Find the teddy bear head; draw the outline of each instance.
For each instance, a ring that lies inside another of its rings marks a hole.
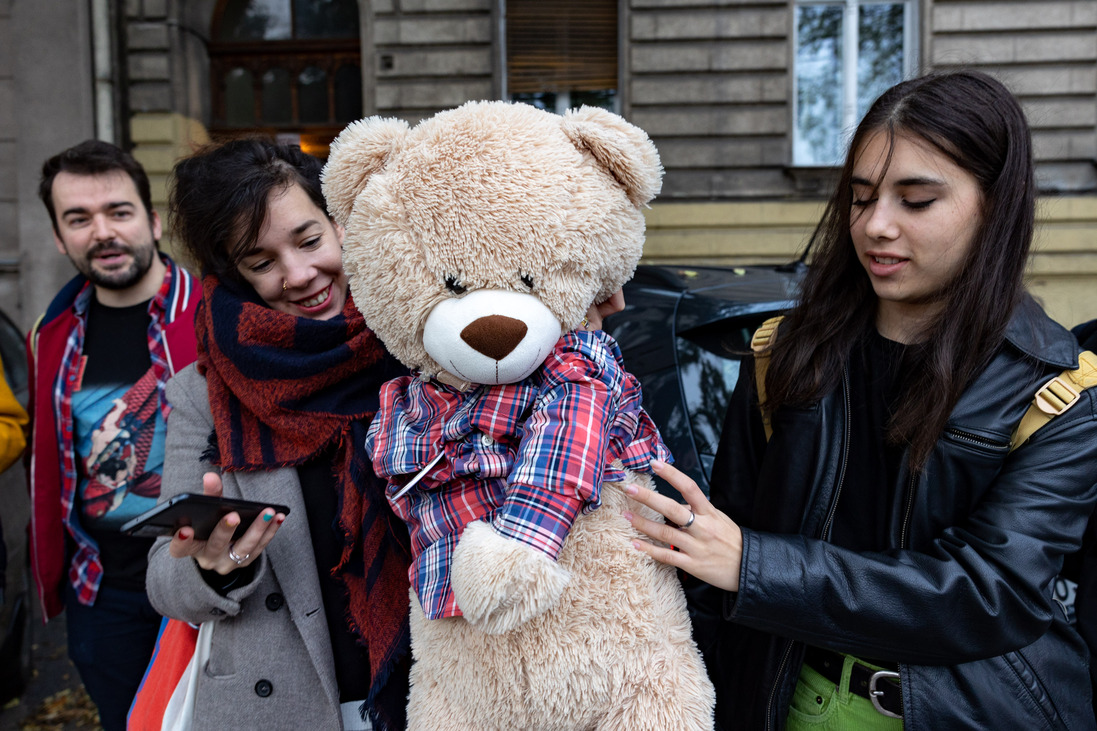
[[[332,217],[346,229],[343,259],[354,299],[366,322],[398,360],[427,378],[447,371],[465,382],[494,384],[521,381],[541,364],[562,334],[580,325],[591,305],[609,297],[631,277],[642,253],[645,226],[641,209],[660,191],[662,171],[657,151],[645,133],[609,111],[587,107],[559,116],[527,105],[504,102],[470,102],[410,126],[401,120],[372,117],[350,124],[333,143],[323,174],[323,189]]]

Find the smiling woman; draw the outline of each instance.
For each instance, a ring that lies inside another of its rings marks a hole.
[[[286,187],[271,189],[267,199],[267,214],[253,248],[243,255],[237,267],[239,274],[271,308],[293,315],[326,320],[342,312],[346,300],[347,284],[341,261],[343,228],[331,221],[309,196],[300,184],[291,184]]]
[[[213,622],[212,647],[205,671],[199,674],[195,726],[217,728],[243,717],[257,727],[285,728],[404,729],[409,656],[408,611],[408,534],[392,513],[362,447],[383,381],[405,373],[366,326],[349,295],[341,261],[342,229],[327,216],[319,182],[321,163],[298,148],[250,138],[203,149],[176,164],[170,200],[171,221],[183,247],[203,272],[203,307],[197,319],[199,347],[197,366],[182,371],[168,386],[174,409],[169,423],[161,501],[188,491],[289,506],[290,515],[266,508],[239,538],[232,538],[241,516],[230,512],[204,541],[186,526],[153,545],[147,580],[150,601],[164,615],[191,623]]]

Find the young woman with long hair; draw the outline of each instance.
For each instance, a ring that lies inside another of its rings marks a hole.
[[[1051,588],[1067,556],[1077,551],[1097,497],[1097,388],[1082,392],[1075,404],[1018,447],[1010,438],[1037,391],[1053,377],[1078,367],[1078,344],[1025,293],[1023,276],[1033,235],[1036,191],[1030,134],[1020,105],[1001,83],[982,73],[964,71],[929,75],[899,84],[880,96],[857,128],[834,195],[815,234],[813,257],[798,304],[780,323],[762,356],[769,362],[760,399],[752,359],[745,362],[729,408],[713,473],[711,503],[691,480],[667,465],[655,471],[683,494],[686,505],[639,488],[636,496],[682,529],[632,516],[634,526],[676,549],[639,541],[637,548],[706,582],[691,588],[696,632],[718,692],[717,720],[724,729],[882,729],[1095,728],[1085,645]]]

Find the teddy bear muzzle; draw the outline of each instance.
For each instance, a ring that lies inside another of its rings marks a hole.
[[[533,295],[503,290],[476,290],[462,297],[445,299],[431,310],[424,327],[423,344],[427,352],[441,367],[462,379],[473,383],[495,385],[520,381],[532,373],[546,358],[562,335],[561,324],[549,309]]]

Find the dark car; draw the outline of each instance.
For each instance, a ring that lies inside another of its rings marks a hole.
[[[785,266],[703,267],[641,266],[625,288],[626,310],[608,317],[604,327],[620,344],[626,368],[642,382],[644,407],[655,421],[679,468],[695,480],[707,494],[711,471],[728,403],[738,377],[740,361],[749,351],[750,338],[760,323],[792,306],[805,266],[797,263]]]
[[[30,612],[31,590],[26,529],[29,516],[29,503],[23,466],[21,460],[0,474],[0,514],[3,550],[0,561],[0,607],[0,705],[22,693],[30,672],[31,629]],[[29,388],[24,334],[7,315],[0,311],[0,358],[3,364],[4,377],[16,396],[25,407]]]

